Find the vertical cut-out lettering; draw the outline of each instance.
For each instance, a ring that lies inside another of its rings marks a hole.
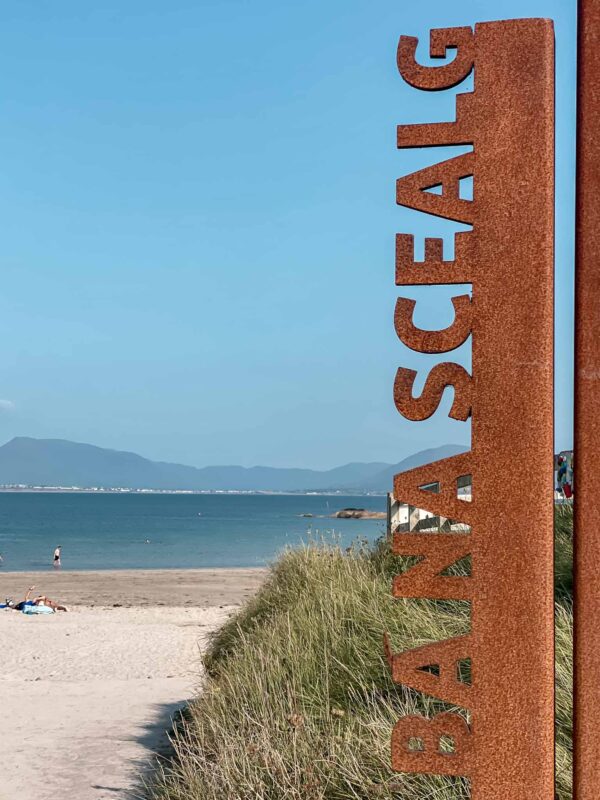
[[[446,64],[435,66],[423,66],[416,61],[416,50],[419,42],[416,37],[400,36],[397,52],[397,63],[399,72],[406,82],[418,89],[433,91],[451,88],[461,82],[472,70],[474,59],[474,45],[472,28],[466,27],[433,29],[430,34],[430,57],[435,58],[446,58],[448,48],[456,48],[457,52],[453,60]]]
[[[472,768],[471,751],[471,734],[468,724],[460,715],[450,712],[444,712],[431,719],[415,715],[402,718],[395,724],[392,735],[392,767],[397,771],[421,774],[434,774],[456,776],[469,776]],[[453,752],[449,753],[442,750],[442,740],[449,736],[453,742]],[[411,740],[420,740],[421,749],[411,749]]]
[[[395,576],[393,580],[393,597],[468,600],[472,598],[472,580],[469,576],[441,575],[443,571],[471,553],[472,543],[470,535],[450,533],[425,534],[403,533],[395,533],[393,541],[393,552],[397,555],[422,557],[421,561],[410,567],[403,573]]]
[[[417,691],[426,693],[448,704],[469,708],[472,700],[472,687],[460,679],[459,663],[469,658],[471,654],[471,637],[467,635],[436,642],[399,653],[393,653],[390,648],[389,637],[385,637],[384,644],[394,681]],[[427,667],[435,667],[437,671],[427,671]]]
[[[396,185],[396,203],[400,205],[458,222],[472,224],[474,217],[474,201],[460,199],[460,179],[473,176],[474,152],[468,152],[417,171],[398,179]],[[436,186],[442,186],[442,194],[436,194],[426,191]]]
[[[398,368],[394,385],[394,402],[399,412],[408,419],[414,421],[421,421],[427,419],[433,415],[439,406],[444,390],[450,386],[454,388],[454,399],[448,415],[454,419],[462,421],[466,421],[471,414],[471,378],[463,367],[453,362],[444,362],[432,368],[427,378],[421,395],[415,399],[413,392],[413,385],[417,375],[416,371],[406,368]]]
[[[469,295],[460,295],[452,298],[452,302],[455,312],[455,320],[450,326],[442,330],[426,330],[416,327],[413,321],[413,317],[416,301],[412,299],[401,297],[397,299],[394,320],[396,332],[401,341],[412,350],[429,354],[437,354],[449,352],[461,346],[467,339],[471,331],[471,299]]]
[[[475,262],[472,256],[472,234],[469,230],[455,234],[455,255],[454,260],[444,260],[443,251],[443,240],[438,238],[425,238],[425,258],[423,262],[416,261],[414,255],[414,235],[401,233],[396,235],[396,285],[414,285],[441,284],[462,284],[471,282],[474,274]]]

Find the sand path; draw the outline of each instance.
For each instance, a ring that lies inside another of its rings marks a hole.
[[[137,574],[133,591],[146,606],[74,606],[68,613],[31,617],[9,610],[0,610],[0,800],[130,800],[135,797],[140,773],[146,772],[154,753],[164,751],[172,715],[195,693],[201,676],[200,652],[210,634],[236,608],[232,604],[208,607],[153,605],[164,590],[164,583],[155,572],[143,580]],[[240,600],[255,588],[253,581],[246,583],[236,575],[236,593],[229,587],[218,599]],[[63,600],[56,583],[49,585],[37,575],[40,590]],[[115,603],[129,598],[115,583],[106,589]],[[70,596],[77,597],[76,581],[70,573]],[[88,591],[91,574],[86,572],[82,592]],[[183,594],[171,591],[167,598],[182,601]],[[127,576],[121,573],[119,581],[127,583]]]

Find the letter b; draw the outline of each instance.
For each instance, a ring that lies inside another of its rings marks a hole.
[[[471,735],[469,727],[465,720],[456,713],[444,712],[430,719],[419,716],[407,716],[397,721],[392,734],[392,768],[399,772],[456,776],[469,776],[472,766],[470,757],[471,747]],[[446,741],[447,749],[442,749]]]

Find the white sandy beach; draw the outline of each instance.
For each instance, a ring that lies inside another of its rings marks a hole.
[[[0,672],[0,706],[1,800],[129,800],[136,796],[136,782],[152,759],[152,753],[165,751],[171,717],[198,688],[201,650],[208,637],[263,580],[264,570],[235,570],[143,571],[43,574],[7,573],[0,576],[0,593],[17,597],[34,581],[41,592],[69,604],[69,612],[30,617],[12,610],[0,610],[0,641],[3,663]],[[90,586],[97,585],[94,608],[89,605]]]

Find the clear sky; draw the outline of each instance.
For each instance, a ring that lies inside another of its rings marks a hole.
[[[355,460],[397,461],[412,452],[438,444],[469,441],[469,424],[448,421],[449,389],[439,410],[428,422],[408,423],[394,409],[391,390],[397,366],[413,366],[424,376],[436,357],[415,355],[401,345],[393,329],[393,309],[397,295],[424,296],[394,287],[394,233],[450,234],[456,227],[395,206],[395,179],[440,155],[395,151],[396,124],[454,118],[454,92],[432,94],[409,89],[395,70],[395,50],[400,33],[427,37],[428,29],[510,17],[543,16],[555,19],[557,38],[557,450],[571,445],[572,318],[575,37],[575,0],[432,0],[428,2],[335,0],[284,3],[273,0],[104,0],[25,0],[3,6],[0,16],[0,326],[0,443],[16,435],[64,438],[138,452],[150,458],[188,463],[327,467]],[[432,328],[451,322],[450,289],[427,289],[428,312],[416,320]]]

